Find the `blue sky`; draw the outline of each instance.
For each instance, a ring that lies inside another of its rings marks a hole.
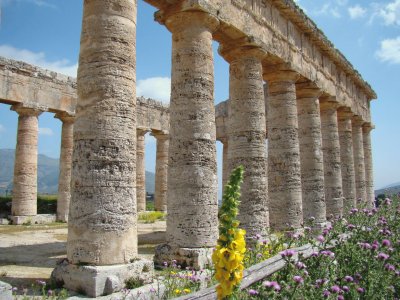
[[[400,83],[400,0],[357,0],[298,0],[297,2],[323,31],[327,36],[372,86],[378,94],[378,100],[373,101],[371,107],[373,121],[377,127],[372,134],[375,184],[377,188],[400,181],[400,154],[399,124],[400,100],[398,88]],[[0,56],[21,60],[75,77],[79,52],[79,43],[83,0],[0,0]],[[138,0],[137,55],[137,64],[138,94],[168,102],[170,87],[171,35],[165,28],[154,21],[153,16],[155,9],[142,1]],[[61,123],[50,113],[43,113],[39,119],[39,152],[55,158],[59,156]],[[0,148],[15,148],[16,138],[17,114],[9,110],[9,106],[0,104]],[[229,84],[228,64],[217,53],[218,44],[214,42],[215,72],[215,90],[216,104],[228,98]],[[146,169],[154,172],[155,162],[155,139],[147,135],[146,140]],[[218,163],[221,167],[222,148],[218,141],[217,145]]]

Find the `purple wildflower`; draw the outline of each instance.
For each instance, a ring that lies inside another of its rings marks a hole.
[[[316,240],[322,243],[326,240],[325,239],[323,235],[319,235],[316,239],[318,239]]]
[[[258,291],[254,290],[255,289],[251,289],[248,291],[249,295],[254,296],[259,294]]]
[[[299,261],[295,263],[295,265],[297,269],[302,270],[300,269],[305,269],[306,267],[307,266],[303,263]]]
[[[361,294],[365,292],[364,288],[360,287],[358,287],[357,290],[357,292]]]
[[[346,282],[353,282],[354,281],[353,277],[349,276],[345,276],[345,278],[344,278]]]
[[[293,277],[293,280],[298,284],[302,284],[304,281],[302,277],[301,276],[297,276],[297,275]]]
[[[385,264],[384,268],[389,271],[395,271],[395,266],[394,266],[390,264]]]
[[[323,292],[323,296],[324,298],[328,298],[329,297],[331,293],[327,290],[324,290]]]
[[[345,299],[343,295],[338,295],[337,300],[344,300]]]
[[[391,245],[391,244],[390,240],[386,239],[385,238],[382,242],[382,246],[385,247],[390,247]]]
[[[389,255],[382,252],[380,252],[377,256],[377,258],[380,260],[384,260],[382,261],[386,260],[390,257]]]
[[[281,252],[280,253],[282,257],[293,257],[291,256],[295,255],[296,252],[294,250],[288,249],[286,250],[285,250]]]
[[[348,224],[347,227],[347,229],[352,230],[356,228],[356,226],[352,224]]]
[[[342,289],[344,292],[348,293],[350,290],[351,289],[347,286],[343,286]]]
[[[332,293],[339,293],[341,290],[339,286],[335,285],[330,288],[330,289]]]

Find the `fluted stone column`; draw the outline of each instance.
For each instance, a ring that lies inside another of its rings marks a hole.
[[[221,54],[230,64],[230,79],[229,90],[230,94],[229,115],[227,130],[228,140],[228,167],[229,173],[241,164],[244,168],[244,175],[241,187],[241,194],[238,219],[242,228],[246,230],[248,239],[257,234],[266,235],[266,231],[269,226],[268,203],[268,181],[266,169],[266,145],[265,102],[263,84],[263,74],[261,60],[265,54],[258,48],[234,46],[229,48],[222,45],[219,50]]]
[[[145,177],[145,136],[148,130],[140,129],[135,130],[137,134],[136,151],[136,193],[137,207],[137,211],[140,212],[146,211],[146,200]]]
[[[159,246],[156,250],[155,262],[161,263],[166,260],[176,259],[182,266],[191,265],[199,269],[209,262],[212,249],[215,245],[218,237],[218,225],[216,145],[215,113],[214,104],[214,82],[212,40],[212,34],[219,24],[217,19],[206,13],[198,11],[178,12],[167,17],[163,20],[167,27],[172,33],[172,65],[170,119],[170,131],[168,171],[168,208],[166,238],[168,244]]]
[[[355,171],[356,193],[356,198],[359,203],[366,203],[367,201],[365,178],[365,163],[364,156],[363,133],[362,126],[364,122],[360,117],[356,116],[352,120],[352,128],[353,146],[353,150]]]
[[[374,192],[373,173],[372,149],[371,144],[371,137],[370,133],[374,126],[369,123],[365,123],[362,128],[363,130],[363,144],[364,150],[365,168],[366,196],[367,206],[372,207],[374,206],[375,198]]]
[[[137,5],[135,0],[109,0],[107,1],[84,1],[83,19],[77,85],[78,97],[74,130],[70,210],[68,228],[67,252],[68,264],[59,264],[52,274],[56,281],[63,281],[66,288],[83,291],[92,297],[117,291],[123,287],[126,279],[136,277],[147,283],[152,273],[152,262],[137,259],[136,163],[136,64],[136,17]],[[141,272],[145,264],[148,272]]]
[[[322,144],[321,123],[319,101],[318,97],[321,95],[321,91],[310,83],[302,83],[296,85],[299,132],[300,157],[301,163],[302,194],[303,212],[303,217],[305,221],[314,216],[316,227],[321,228],[326,222],[326,210],[324,184],[324,174],[323,161]]]
[[[301,181],[300,158],[300,153],[298,135],[298,125],[296,91],[295,83],[299,76],[297,73],[290,71],[278,71],[264,74],[264,78],[268,81],[269,92],[268,103],[268,173],[269,207],[270,225],[271,229],[280,231],[281,230],[296,229],[300,228],[303,221]]]
[[[344,207],[345,211],[353,207],[356,207],[356,190],[355,179],[354,160],[353,153],[352,130],[352,121],[351,121],[353,114],[351,111],[347,111],[339,109],[338,112],[338,125],[340,145],[341,167],[342,179],[342,183],[344,202]]]
[[[54,116],[62,121],[61,145],[60,158],[60,162],[59,183],[58,188],[57,211],[57,220],[60,221],[67,222],[68,220],[69,209],[71,194],[71,174],[72,162],[73,140],[73,132],[74,116],[69,115],[65,113],[59,113]]]
[[[167,134],[153,133],[153,134],[157,141],[156,160],[155,186],[155,198],[154,202],[156,211],[167,211],[167,191],[168,159],[169,139],[169,135]]]
[[[33,216],[37,215],[37,168],[38,152],[37,148],[38,138],[38,116],[43,112],[40,110],[16,105],[11,108],[19,114],[18,121],[17,141],[15,153],[14,175],[13,182],[12,207],[13,224],[21,224],[27,220],[23,216]]]
[[[324,167],[325,198],[326,200],[326,214],[328,218],[332,215],[335,216],[341,216],[343,213],[343,203],[342,180],[340,154],[340,146],[338,128],[337,110],[338,104],[325,99],[320,102],[321,118],[322,144]]]

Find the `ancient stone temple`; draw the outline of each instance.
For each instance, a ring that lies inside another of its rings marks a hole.
[[[52,112],[63,122],[58,218],[69,222],[68,260],[56,269],[53,275],[71,289],[84,289],[88,295],[94,296],[119,290],[124,280],[134,274],[150,281],[152,262],[137,260],[137,212],[145,210],[144,138],[148,131],[157,139],[157,155],[155,208],[167,212],[167,242],[156,249],[155,263],[176,259],[181,265],[202,268],[210,262],[210,256],[218,235],[218,221],[216,139],[223,143],[223,180],[225,184],[231,170],[241,164],[245,168],[239,219],[249,235],[299,229],[304,220],[314,217],[319,228],[332,218],[361,203],[373,206],[373,181],[370,131],[374,128],[371,119],[370,102],[377,95],[346,59],[293,1],[275,0],[145,0],[158,9],[155,19],[171,32],[172,46],[171,97],[169,108],[152,100],[136,99],[136,0],[112,0],[108,1],[85,1],[78,76],[76,80],[7,59],[0,59],[0,101],[10,105],[19,116],[15,172],[15,196],[13,200],[13,220],[17,223],[25,217],[35,217],[37,120],[41,113]],[[219,42],[219,53],[229,64],[229,99],[215,106],[212,40]]]

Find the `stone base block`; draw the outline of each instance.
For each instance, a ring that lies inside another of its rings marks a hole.
[[[152,261],[144,259],[140,259],[129,264],[102,266],[80,266],[71,264],[65,259],[58,263],[57,267],[52,272],[51,277],[58,286],[62,286],[67,289],[75,291],[79,293],[83,293],[91,297],[97,297],[103,295],[108,295],[119,291],[125,288],[125,283],[128,279],[132,279],[141,284],[146,284],[152,282],[154,275],[154,265]]]
[[[212,258],[213,248],[185,248],[173,247],[167,244],[163,244],[156,247],[155,250],[154,262],[156,266],[164,267],[164,262],[171,263],[171,261],[176,260],[176,263],[183,268],[192,267],[197,270],[203,269],[208,266],[212,265]]]
[[[0,225],[9,225],[10,223],[10,221],[8,219],[4,218],[0,218]]]
[[[41,215],[27,216],[9,216],[10,219],[13,225],[21,225],[46,224],[54,222],[56,222],[56,215],[50,214],[39,214]]]
[[[10,284],[3,282],[0,281],[0,299],[5,300],[11,300],[13,299],[12,290],[12,286]]]

